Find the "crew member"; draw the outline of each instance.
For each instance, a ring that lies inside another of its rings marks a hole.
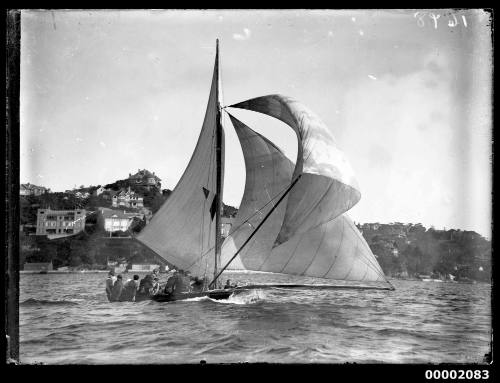
[[[203,291],[204,280],[199,278],[196,275],[192,280],[190,284],[193,292],[199,292]]]
[[[139,292],[142,294],[146,294],[149,295],[153,286],[153,279],[152,274],[147,274],[140,282],[139,288]]]
[[[111,294],[114,283],[116,278],[115,279],[115,274],[113,270],[110,270],[108,274],[108,277],[105,284],[106,285],[105,289],[108,300],[111,301]]]
[[[190,284],[189,277],[186,276],[184,271],[183,270],[179,270],[179,271],[175,277],[175,283],[173,287],[173,292],[175,293],[188,292],[190,287]]]
[[[139,286],[139,275],[134,275],[132,279],[126,282],[126,284],[125,284],[122,292],[119,299],[121,301],[135,301],[135,297]]]
[[[111,296],[110,301],[115,302],[115,301],[119,301],[119,299],[123,289],[122,275],[118,275],[117,278],[116,282],[114,284],[111,292]]]
[[[164,288],[164,292],[168,294],[169,293],[173,293],[175,290],[176,280],[177,282],[178,276],[178,271],[174,269],[173,274],[168,280]]]

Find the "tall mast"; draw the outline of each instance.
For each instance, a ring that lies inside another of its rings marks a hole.
[[[214,280],[217,275],[221,251],[221,244],[222,240],[221,235],[221,219],[222,197],[222,134],[221,111],[219,92],[219,83],[220,79],[219,64],[219,41],[217,38],[216,43],[216,58],[215,62],[216,84],[216,97],[217,101],[216,120],[216,191],[215,195],[216,201],[216,212],[215,217],[216,221],[215,236],[215,251],[214,274]]]

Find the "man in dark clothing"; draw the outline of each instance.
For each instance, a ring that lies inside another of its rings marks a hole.
[[[121,301],[135,301],[136,291],[137,293],[139,281],[139,277],[138,275],[134,275],[133,279],[128,281],[127,282],[124,286],[124,287],[119,299]]]
[[[139,288],[139,292],[142,294],[150,294],[150,291],[153,287],[153,279],[151,274],[147,274],[140,282]]]
[[[178,275],[175,283],[174,290],[176,293],[185,292],[189,292],[190,288],[190,280],[188,276],[181,270]]]
[[[159,268],[155,268],[153,271],[153,275],[152,273],[153,279],[155,278],[158,278],[159,280]]]
[[[116,282],[114,284],[111,292],[111,296],[110,301],[114,302],[119,301],[119,299],[123,289],[122,275],[118,275],[117,278]]]
[[[168,279],[166,284],[164,288],[164,292],[167,293],[173,293],[175,289],[176,282],[178,278],[178,272],[176,271],[174,271],[173,275]]]
[[[202,292],[203,290],[204,280],[199,278],[196,275],[191,282],[191,287],[193,292]]]
[[[110,270],[108,274],[108,278],[106,280],[106,285],[105,289],[108,300],[111,301],[111,294],[112,290],[115,280],[115,275],[114,271]]]
[[[224,289],[228,289],[237,287],[237,286],[236,282],[235,284],[231,284],[231,281],[232,280],[228,279],[225,284]]]

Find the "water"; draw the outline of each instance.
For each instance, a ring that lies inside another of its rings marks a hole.
[[[198,363],[202,360],[211,363],[258,362],[285,363],[430,363],[452,362],[465,363],[481,363],[485,353],[490,352],[491,328],[491,286],[487,284],[465,284],[410,281],[393,281],[397,291],[359,290],[266,289],[245,291],[224,302],[203,298],[168,303],[146,302],[109,303],[104,292],[105,274],[22,274],[20,282],[20,358],[23,363],[65,364],[70,363],[99,364],[134,363]],[[232,281],[259,283],[288,282],[271,274],[228,274]]]

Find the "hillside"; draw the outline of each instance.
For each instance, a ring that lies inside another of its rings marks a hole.
[[[367,224],[357,225],[379,262],[386,275],[398,277],[414,277],[420,274],[444,277],[450,274],[459,279],[471,279],[485,281],[491,281],[491,242],[475,232],[459,230],[437,230],[431,227],[427,229],[420,224],[410,224],[394,223],[390,224],[368,223]]]
[[[388,224],[372,223],[356,224],[387,276],[410,278],[423,274],[442,278],[452,275],[458,279],[472,279],[487,282],[491,280],[491,243],[476,232],[459,230],[436,230],[432,227],[428,229],[420,224],[405,224],[396,222]],[[21,235],[21,261],[54,261],[54,266],[103,265],[108,257],[115,258],[114,254],[125,254],[126,259],[134,256],[136,261],[143,260],[150,260],[155,257],[149,251],[127,242],[113,250],[107,245],[103,245],[102,238],[107,236],[102,227],[98,227],[96,214],[87,216],[85,232],[65,240],[47,241],[44,237]],[[89,211],[96,211],[98,207],[111,207],[111,200],[103,195],[90,195],[86,198],[77,197],[74,192],[48,193],[38,196],[20,196],[20,223],[32,231],[36,222],[37,208],[50,208],[54,210],[62,210],[80,208]],[[156,188],[148,189],[144,187],[131,185],[125,180],[120,180],[105,187],[114,190],[130,186],[132,190],[144,196],[144,206],[148,208],[155,214],[172,192],[168,189],[161,191]],[[137,219],[127,233],[118,233],[124,236],[139,232],[146,224]],[[230,217],[236,216],[238,209],[232,206],[223,204],[223,216]],[[91,192],[98,188],[90,186],[84,190]]]

